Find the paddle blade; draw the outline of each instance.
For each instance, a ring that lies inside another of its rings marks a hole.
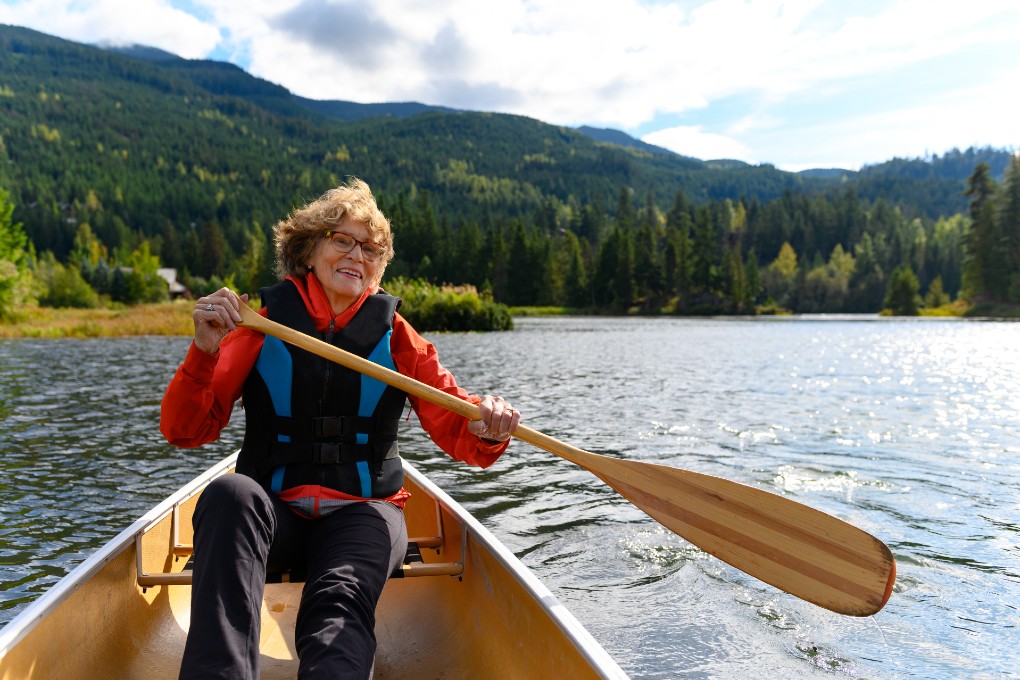
[[[654,519],[703,550],[772,586],[829,610],[846,615],[869,616],[879,611],[889,599],[895,579],[895,561],[887,546],[873,536],[841,520],[782,496],[724,479],[667,466],[593,455],[596,469],[586,467]]]

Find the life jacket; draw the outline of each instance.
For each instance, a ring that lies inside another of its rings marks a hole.
[[[235,470],[252,477],[276,494],[303,485],[317,485],[361,498],[386,498],[399,491],[404,481],[397,443],[397,430],[407,394],[379,381],[266,335],[258,358],[242,389],[246,417],[245,434]],[[390,346],[394,315],[401,301],[382,292],[368,296],[345,328],[320,334],[295,285],[288,280],[260,291],[270,319],[394,370]]]

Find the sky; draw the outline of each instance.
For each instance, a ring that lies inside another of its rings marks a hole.
[[[1020,77],[1020,3],[1015,0],[561,0],[27,0],[0,0],[0,23],[19,25],[78,42],[150,45],[188,58],[227,61],[306,98],[372,103],[413,101],[461,109],[519,114],[557,125],[613,128],[684,155],[704,159],[730,158],[795,171],[810,168],[858,168],[897,157],[916,158],[974,146],[1020,149],[1015,97]]]

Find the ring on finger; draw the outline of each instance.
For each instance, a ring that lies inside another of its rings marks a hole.
[[[214,309],[212,304],[207,304],[205,307],[205,311],[210,312]]]

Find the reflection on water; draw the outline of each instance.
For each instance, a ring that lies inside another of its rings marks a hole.
[[[886,540],[898,560],[897,589],[885,610],[871,620],[840,617],[776,591],[707,555],[656,524],[588,472],[520,442],[488,471],[465,468],[436,453],[412,422],[401,434],[407,455],[468,508],[536,572],[633,677],[902,677],[907,678],[1012,677],[1020,657],[1016,649],[1020,595],[1020,325],[948,321],[522,319],[513,333],[434,336],[444,362],[470,390],[505,394],[537,430],[594,452],[661,463],[717,475],[774,491],[834,514]],[[189,452],[169,448],[157,433],[160,394],[187,346],[187,339],[138,338],[126,340],[0,342],[0,521],[0,622],[5,621],[86,555],[172,491],[239,443],[239,417],[220,443]]]

